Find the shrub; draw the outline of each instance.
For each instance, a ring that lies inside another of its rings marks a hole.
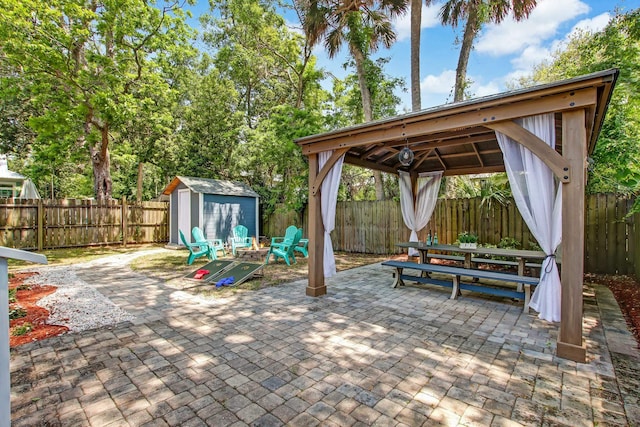
[[[9,319],[12,320],[23,317],[25,317],[27,314],[26,310],[19,306],[17,306],[14,308],[9,310]]]
[[[28,322],[23,323],[25,324],[18,325],[11,329],[11,335],[16,336],[21,336],[26,334],[32,330],[33,328],[32,324]]]

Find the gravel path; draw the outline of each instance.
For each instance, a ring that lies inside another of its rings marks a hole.
[[[69,328],[70,332],[80,332],[85,330],[108,326],[127,321],[133,321],[135,317],[120,308],[88,283],[78,277],[75,269],[89,267],[93,265],[101,265],[108,264],[117,268],[126,268],[133,258],[161,251],[160,249],[111,256],[76,265],[72,265],[52,267],[42,267],[29,270],[39,273],[27,279],[25,284],[46,284],[56,286],[57,290],[53,293],[41,299],[37,304],[51,312],[47,323],[65,326]]]

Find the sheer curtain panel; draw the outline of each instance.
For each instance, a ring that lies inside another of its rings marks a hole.
[[[496,131],[497,140],[503,153],[506,170],[515,202],[525,222],[547,256],[542,265],[540,281],[531,298],[530,307],[539,312],[539,318],[549,321],[556,322],[561,320],[561,282],[554,254],[562,239],[561,212],[562,206],[561,184],[555,180],[553,173],[542,161],[527,148],[501,133]],[[516,122],[548,144],[551,148],[555,148],[555,122],[553,113],[517,119]]]
[[[414,201],[410,173],[403,171],[399,171],[400,193],[401,211],[405,225],[411,230],[409,241],[418,241],[418,237],[417,233],[427,225],[435,208],[442,175],[442,171],[437,172],[423,173],[418,176],[416,197]],[[409,256],[415,256],[419,253],[416,249],[410,248],[408,252]]]
[[[330,233],[335,228],[335,224],[337,197],[344,157],[344,155],[338,159],[324,179],[321,188],[321,212],[325,231],[324,240],[324,258],[323,269],[325,277],[333,277],[336,273],[336,267],[335,260]],[[318,159],[320,171],[332,155],[334,151],[327,151],[319,153]]]

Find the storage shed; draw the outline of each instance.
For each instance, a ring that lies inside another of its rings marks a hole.
[[[200,227],[208,239],[221,239],[229,242],[233,227],[239,224],[246,226],[250,236],[259,236],[259,195],[245,184],[238,182],[200,178],[176,176],[162,193],[170,197],[169,240],[169,245],[181,245],[178,230],[182,230],[185,236],[192,242],[191,229],[196,226]]]

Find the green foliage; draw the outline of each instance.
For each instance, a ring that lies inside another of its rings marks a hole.
[[[380,58],[375,61],[365,58],[365,65],[367,85],[370,89],[372,108],[372,119],[375,120],[397,115],[397,108],[401,100],[396,94],[397,90],[407,92],[405,79],[390,76],[384,72],[384,68],[391,58]],[[344,127],[364,122],[364,115],[361,91],[358,84],[358,75],[350,74],[344,80],[334,79],[333,86],[332,103],[328,118],[332,128]],[[345,68],[355,66],[355,61],[351,60],[344,64]]]
[[[502,173],[479,177],[463,176],[447,177],[446,184],[445,197],[450,198],[473,198],[477,197],[481,198],[480,207],[484,209],[487,214],[491,212],[496,203],[503,206],[510,203],[511,193],[507,175]]]
[[[516,239],[512,237],[503,237],[497,245],[498,248],[509,249],[522,249],[521,242]]]
[[[461,243],[477,243],[478,241],[478,236],[474,233],[472,233],[465,231],[458,235],[458,241]]]
[[[10,289],[8,289],[8,295],[9,303],[13,303],[16,302],[16,289],[14,288]]]
[[[109,151],[131,117],[141,116],[148,124],[157,122],[145,110],[146,105],[161,105],[157,101],[171,91],[169,80],[159,72],[166,65],[165,58],[173,54],[190,51],[190,33],[184,25],[184,12],[173,3],[161,2],[152,5],[134,0],[116,0],[102,3],[55,0],[44,2],[33,0],[20,1],[0,0],[0,37],[3,41],[2,74],[4,81],[0,86],[5,91],[7,87],[20,88],[22,92],[15,99],[27,100],[29,105],[19,110],[29,114],[20,116],[21,126],[28,126],[37,136],[31,140],[34,159],[47,166],[35,169],[51,177],[58,176],[59,168],[80,152],[84,155],[80,164],[93,165],[94,195],[100,199],[112,196]]]
[[[12,320],[20,318],[25,317],[27,314],[26,310],[19,306],[15,306],[15,307],[9,310],[9,319]]]
[[[530,79],[521,80],[520,84],[540,83],[574,77],[579,75],[611,68],[618,68],[620,73],[592,159],[589,169],[587,192],[611,192],[637,195],[640,190],[640,148],[637,137],[640,133],[640,58],[640,9],[636,9],[625,14],[619,12],[602,31],[596,33],[582,32],[575,35],[562,50],[555,52],[553,59],[538,66]]]
[[[21,336],[26,334],[32,330],[33,326],[30,322],[26,322],[22,324],[15,326],[11,329],[11,335],[14,336]]]

